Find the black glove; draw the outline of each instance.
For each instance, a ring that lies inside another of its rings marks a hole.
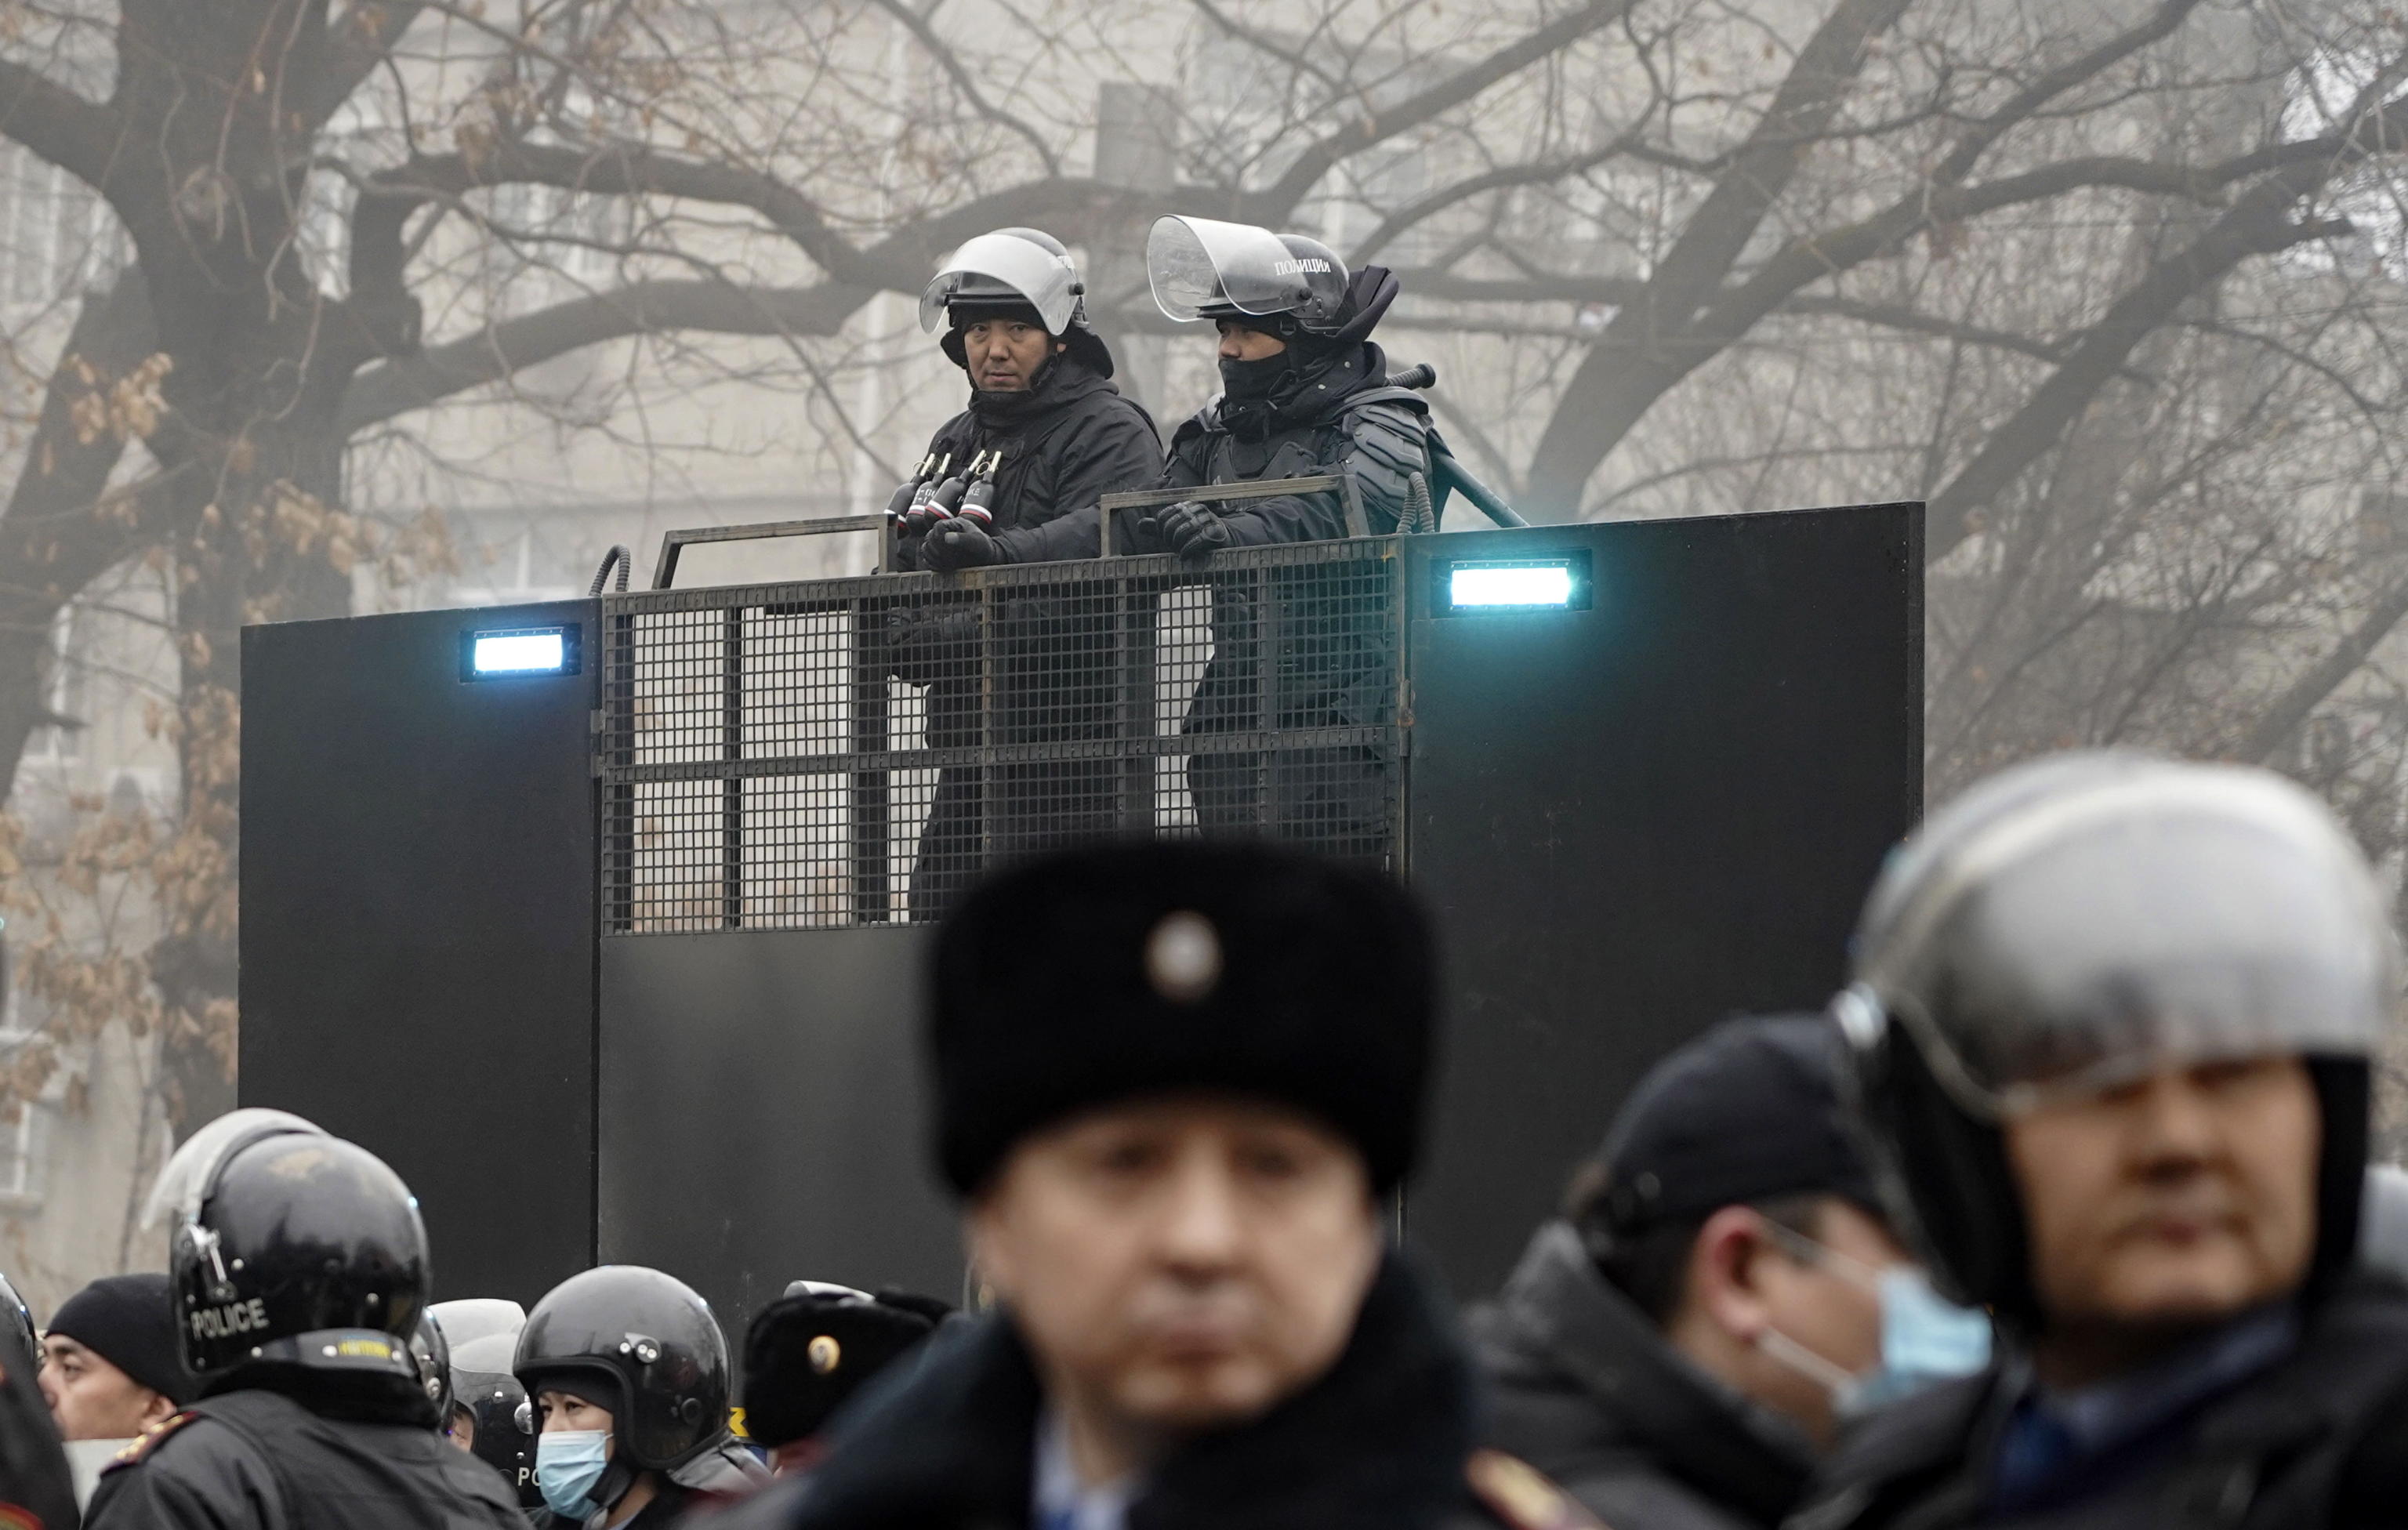
[[[1171,551],[1182,556],[1201,556],[1229,547],[1234,539],[1226,522],[1204,504],[1192,501],[1172,505],[1160,512],[1160,534]]]
[[[957,517],[938,523],[926,534],[920,548],[919,561],[922,567],[938,571],[950,571],[987,565],[1003,561],[1000,547],[975,522]]]

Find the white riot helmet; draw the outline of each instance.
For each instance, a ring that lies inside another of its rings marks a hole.
[[[919,307],[922,329],[932,334],[950,319],[958,326],[954,307],[1023,306],[1034,309],[1048,333],[1061,338],[1083,317],[1083,286],[1066,246],[1051,236],[1032,228],[1011,227],[976,236],[956,250],[924,289]]]

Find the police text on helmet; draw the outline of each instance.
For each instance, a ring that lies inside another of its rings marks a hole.
[[[265,1328],[269,1321],[261,1298],[252,1299],[194,1311],[188,1316],[192,1331],[195,1337],[224,1337]]]

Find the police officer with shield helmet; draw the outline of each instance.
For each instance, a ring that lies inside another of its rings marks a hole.
[[[919,310],[924,330],[944,329],[942,348],[971,381],[970,407],[938,430],[913,479],[896,493],[904,565],[949,570],[994,561],[995,538],[1026,535],[1112,493],[1152,486],[1161,471],[1162,446],[1151,417],[1114,387],[1111,353],[1086,320],[1078,271],[1062,243],[1037,229],[1007,228],[975,237],[954,253],[926,287]],[[1109,720],[1108,676],[1087,655],[1110,613],[1109,601],[1066,593],[999,601],[996,694],[991,703],[992,733],[981,732],[980,619],[968,602],[897,608],[887,618],[893,673],[926,688],[926,744],[937,749],[1066,741],[1097,735]],[[943,770],[923,833],[910,896],[914,919],[935,919],[978,870],[988,838],[998,854],[1108,832],[1114,826],[1111,768],[1098,761]],[[1085,539],[1057,555],[1090,558],[1096,550],[1091,519]]]
[[[240,1110],[221,1118],[188,1139],[165,1170],[151,1205],[172,1218],[170,1280],[186,1366],[198,1378],[199,1399],[152,1430],[103,1475],[84,1523],[99,1530],[324,1524],[520,1529],[525,1522],[497,1477],[444,1442],[409,1343],[423,1313],[429,1277],[425,1234],[409,1190],[374,1155],[281,1111]]]
[[[1367,533],[1383,536],[1407,523],[1431,473],[1428,408],[1417,393],[1389,384],[1384,353],[1369,336],[1398,293],[1397,278],[1379,265],[1351,273],[1336,253],[1311,238],[1197,218],[1162,218],[1148,237],[1148,268],[1157,304],[1174,321],[1210,320],[1217,329],[1224,392],[1174,433],[1165,487],[1217,485],[1337,473],[1354,480]],[[1377,722],[1383,699],[1359,651],[1370,638],[1344,594],[1308,572],[1290,576],[1312,634],[1295,661],[1267,675],[1258,611],[1250,592],[1236,582],[1215,584],[1212,654],[1182,727],[1191,739],[1260,727],[1266,684],[1277,687],[1269,709],[1282,728],[1363,726]],[[1373,855],[1380,845],[1389,783],[1383,766],[1360,747],[1286,751],[1269,763],[1270,832],[1347,855]],[[1246,546],[1341,537],[1349,534],[1344,495],[1328,492],[1235,502],[1185,501],[1164,509],[1148,530],[1155,545],[1185,557]],[[1264,759],[1253,753],[1199,752],[1189,759],[1188,779],[1199,822],[1206,829],[1246,830],[1263,822]]]
[[[2308,1526],[2402,1523],[2408,1502],[2408,1289],[2358,1259],[2372,1052],[2395,1021],[2401,975],[2385,896],[2355,845],[2319,801],[2268,772],[2086,752],[2028,765],[1993,779],[1933,817],[1882,875],[1858,929],[1853,984],[1835,1003],[1899,1217],[1954,1296],[1989,1308],[2010,1343],[1990,1370],[1879,1418],[1845,1447],[1799,1526]]]

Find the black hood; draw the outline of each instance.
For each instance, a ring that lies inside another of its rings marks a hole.
[[[1556,1221],[1540,1229],[1496,1303],[1476,1314],[1472,1323],[1496,1402],[1490,1443],[1524,1458],[1595,1508],[1600,1500],[1643,1501],[1653,1493],[1678,1491],[1722,1505],[1745,1521],[1773,1525],[1797,1505],[1814,1466],[1813,1449],[1802,1431],[1715,1380],[1675,1351],[1641,1309],[1598,1271],[1570,1224]]]
[[[1129,1510],[1129,1530],[1196,1530],[1241,1525],[1253,1530],[1383,1530],[1440,1524],[1444,1508],[1461,1501],[1464,1464],[1474,1439],[1471,1367],[1436,1285],[1392,1253],[1374,1280],[1348,1347],[1326,1377],[1251,1423],[1193,1441],[1162,1466]],[[1042,1399],[1029,1355],[1008,1320],[994,1315],[937,1339],[924,1363],[907,1378],[875,1386],[857,1411],[837,1424],[827,1463],[814,1473],[794,1527],[914,1527],[1025,1523],[1031,1497],[1035,1433]]]
[[[1039,369],[1031,388],[1016,392],[993,392],[972,389],[970,411],[981,424],[990,429],[1012,431],[1037,417],[1069,406],[1097,392],[1111,390],[1108,354],[1103,371],[1091,365],[1082,349],[1076,347],[1054,357]]]

